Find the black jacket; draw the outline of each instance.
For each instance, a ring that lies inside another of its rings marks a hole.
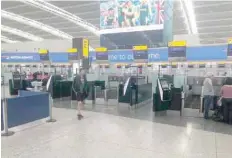
[[[81,79],[80,75],[77,75],[74,79],[73,81],[72,88],[75,93],[79,93],[80,91]],[[87,95],[88,91],[88,86],[87,82],[86,75],[84,75],[84,93],[86,93]]]

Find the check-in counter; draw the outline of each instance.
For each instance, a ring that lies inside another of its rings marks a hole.
[[[72,84],[73,81],[69,80],[58,80],[54,82],[53,87],[53,93],[52,97],[54,98],[58,98],[67,97],[71,96],[71,92]]]
[[[118,101],[120,103],[126,103],[130,104],[130,106],[141,103],[150,99],[152,99],[152,83],[135,82],[135,81],[132,77],[129,82],[126,90],[124,90],[125,83],[123,84],[119,84],[119,88]]]

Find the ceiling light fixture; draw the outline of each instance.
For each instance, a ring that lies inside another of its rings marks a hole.
[[[197,26],[196,24],[196,20],[193,4],[193,0],[180,0],[180,3],[182,8],[181,8],[183,12],[184,16],[185,17],[189,27],[189,31],[190,30],[192,34],[197,34],[198,32]]]
[[[99,36],[99,28],[98,28],[92,24],[87,22],[87,21],[71,13],[48,2],[40,0],[21,0],[21,2],[31,5],[40,9],[42,9],[56,15],[57,16],[59,16],[76,24],[88,30],[94,34],[98,36]]]
[[[8,43],[17,43],[19,41],[16,41],[12,40],[5,36],[1,36],[1,41]]]
[[[1,25],[1,29],[2,31],[10,33],[24,38],[34,41],[41,41],[44,39],[42,38],[41,38],[32,34],[31,34],[27,32],[22,31],[15,28],[8,27],[8,26]]]

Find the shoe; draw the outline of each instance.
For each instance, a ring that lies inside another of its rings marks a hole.
[[[79,121],[80,120],[83,118],[83,115],[79,114],[77,116]]]

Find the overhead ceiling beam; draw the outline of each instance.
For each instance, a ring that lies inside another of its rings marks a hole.
[[[215,25],[213,26],[206,26],[197,28],[199,29],[199,30],[211,28],[231,28],[232,31],[232,25]],[[215,31],[215,30],[214,29],[214,31]]]
[[[44,31],[54,35],[58,37],[60,37],[66,39],[72,39],[72,36],[55,28],[48,25],[46,25],[37,21],[21,16],[13,13],[2,10],[1,11],[1,16],[7,19],[8,19],[22,23],[30,26]]]
[[[195,5],[194,8],[196,9],[203,8],[214,7],[220,5],[232,5],[232,2],[216,1],[219,3],[211,4],[207,4],[207,0],[203,5]]]
[[[194,0],[180,0],[181,9],[182,9],[186,22],[187,20],[188,26],[188,31],[189,29],[192,34],[197,34],[198,32],[197,26],[196,23],[196,19],[194,10],[193,1]]]
[[[39,0],[35,1],[36,0],[19,0],[22,2],[38,8],[44,10],[61,17],[74,23],[81,27],[82,27],[88,30],[94,34],[98,36],[99,36],[99,28],[96,27],[90,23],[89,23],[85,20],[71,13],[48,2]]]
[[[199,32],[200,37],[202,35],[208,35],[212,34],[213,35],[223,33],[229,35],[230,35],[229,33],[231,33],[231,34],[232,37],[232,30],[230,31],[216,31],[210,32],[206,33],[208,32],[200,33]]]
[[[8,43],[16,43],[20,41],[15,41],[8,38],[9,37],[3,36],[1,34],[1,41]]]
[[[10,33],[21,37],[25,38],[29,40],[36,41],[42,41],[43,39],[43,38],[36,36],[27,32],[22,31],[18,29],[9,27],[4,25],[1,25],[1,29],[2,31]]]
[[[232,15],[232,10],[228,11],[227,9],[227,11],[223,10],[219,12],[214,12],[216,11],[212,12],[199,13],[196,15],[200,17],[206,15],[211,15],[213,19],[214,14],[215,15],[217,15],[224,14],[222,16],[226,17],[224,16],[228,17],[228,15]]]
[[[232,17],[230,18],[225,18],[227,17],[224,18],[220,19],[222,18],[218,19],[210,19],[197,21],[197,23],[203,23],[208,22],[212,22],[225,21],[232,21]]]
[[[2,10],[1,11],[1,16],[4,18],[19,22],[20,23],[22,23],[38,29],[41,30],[42,30],[49,33],[61,38],[71,40],[73,37],[70,35],[53,27],[50,26],[39,22],[22,16],[9,12]],[[90,48],[91,49],[92,49],[91,45]]]

